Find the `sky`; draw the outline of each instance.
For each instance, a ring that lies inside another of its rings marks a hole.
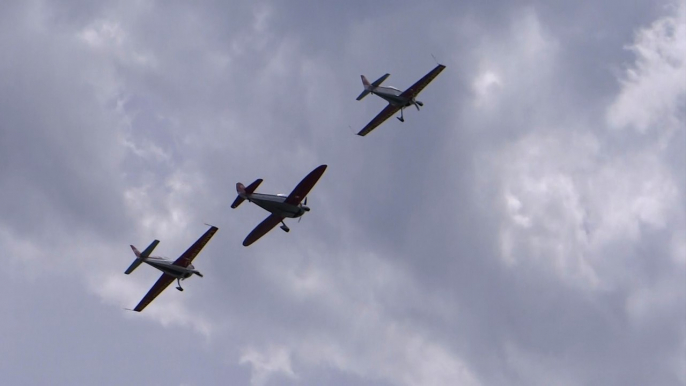
[[[5,273],[0,284],[0,375],[10,385],[494,385],[686,385],[686,0],[591,1],[309,1],[87,1],[3,0],[0,15],[0,252]],[[286,194],[310,171],[322,163],[329,167],[308,198],[309,212],[286,233],[276,229],[246,249],[240,242],[268,213],[248,203],[232,211],[236,183],[264,179],[257,192]],[[205,275],[184,281],[184,293],[169,288],[140,314],[123,310],[136,305],[161,273],[145,264],[128,276],[123,273],[134,259],[129,244],[142,248],[159,238],[156,254],[175,259],[207,229],[206,222],[220,229],[193,263]],[[392,118],[364,138],[354,135],[386,105],[373,94],[358,103],[362,73],[371,80],[391,72],[384,84],[406,89],[436,65],[434,58],[448,67],[419,96],[425,107],[406,111],[404,124]]]

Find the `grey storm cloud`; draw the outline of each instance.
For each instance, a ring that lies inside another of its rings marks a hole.
[[[686,151],[686,5],[684,1],[596,2],[350,2],[335,4],[308,2],[97,2],[32,0],[4,2],[0,18],[0,245],[6,269],[0,323],[0,372],[7,384],[478,385],[686,385]],[[287,234],[276,229],[247,249],[240,242],[267,214],[252,204],[230,210],[236,183],[264,179],[259,191],[287,194],[305,174],[321,163],[330,166],[309,197],[310,212]],[[162,241],[155,251],[174,259],[204,232],[204,222],[220,227],[194,264],[205,276],[184,282],[185,292],[166,291],[140,315],[121,310],[135,305],[160,274],[148,266],[124,276],[133,257],[128,244],[144,247],[155,238]],[[373,95],[358,103],[361,73],[372,79],[391,72],[386,84],[406,88],[436,65],[432,55],[448,67],[422,94],[422,112],[407,111],[405,124],[391,119],[364,138],[352,135],[385,106]]]

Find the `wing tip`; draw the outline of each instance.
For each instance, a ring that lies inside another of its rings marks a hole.
[[[364,128],[358,132],[357,135],[363,137],[370,133],[370,132],[374,129],[370,130],[366,128]]]

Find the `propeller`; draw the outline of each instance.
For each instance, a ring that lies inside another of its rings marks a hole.
[[[306,196],[301,205],[301,207],[306,212],[310,210],[306,205],[307,205],[307,198]],[[298,220],[298,224],[302,219],[302,216],[300,216]]]

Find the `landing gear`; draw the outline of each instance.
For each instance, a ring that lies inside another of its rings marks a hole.
[[[180,278],[177,278],[177,282],[178,286],[176,288],[177,290],[182,291],[183,291],[183,287],[182,289],[180,282]]]
[[[396,118],[401,122],[404,122],[403,110],[405,109],[401,108],[400,111],[401,112],[401,116],[399,117]]]
[[[284,222],[282,220],[282,226],[280,227],[283,231],[288,232],[291,230],[286,226]]]

